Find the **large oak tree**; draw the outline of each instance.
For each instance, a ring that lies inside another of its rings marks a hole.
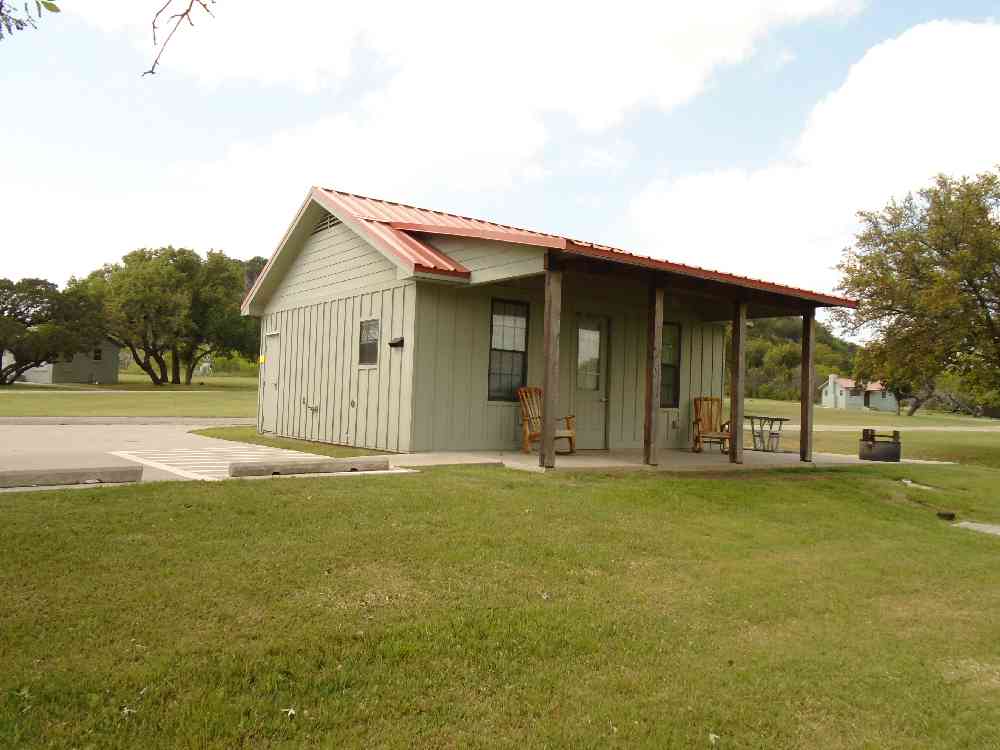
[[[985,393],[1000,388],[1000,170],[969,178],[937,177],[931,186],[900,201],[892,201],[881,211],[859,213],[862,227],[839,267],[842,273],[841,291],[859,300],[858,310],[841,312],[841,320],[853,330],[873,337],[858,361],[859,374],[866,379],[881,379],[898,394],[911,398],[911,413],[933,394],[936,384],[943,374],[959,375],[966,384]]]
[[[129,350],[135,362],[155,384],[190,382],[197,365],[207,357],[237,355],[252,356],[260,349],[256,321],[240,316],[240,304],[245,288],[246,264],[219,252],[210,251],[204,259],[191,249],[165,247],[132,251],[123,257],[121,263],[106,265],[78,284],[85,285],[101,300],[107,320],[108,338]]]

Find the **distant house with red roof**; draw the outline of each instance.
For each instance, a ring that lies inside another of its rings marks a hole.
[[[554,435],[564,415],[574,415],[577,449],[640,451],[646,463],[657,464],[657,449],[691,449],[694,433],[693,399],[730,397],[732,421],[742,424],[746,321],[755,318],[798,315],[803,321],[803,423],[811,422],[815,386],[812,380],[816,308],[855,306],[849,299],[636,254],[603,245],[319,187],[311,189],[276,250],[242,303],[243,314],[261,318],[262,339],[258,429],[265,433],[387,451],[514,450],[522,443],[518,388],[539,386],[545,394],[541,417],[528,417],[543,423],[540,463],[554,466]],[[742,462],[742,430],[734,431],[729,461]],[[801,448],[801,459],[811,461],[811,440]]]
[[[899,409],[895,395],[886,389],[882,383],[877,381],[869,383],[865,386],[860,386],[852,379],[840,377],[835,374],[831,374],[826,382],[820,387],[821,393],[821,404],[825,407],[843,409],[861,409],[866,408],[878,411],[888,411],[895,412]]]

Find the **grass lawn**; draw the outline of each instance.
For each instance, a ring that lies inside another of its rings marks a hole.
[[[145,375],[123,373],[121,383],[108,385],[62,384],[47,386],[19,384],[0,390],[0,416],[22,417],[41,416],[107,416],[252,417],[256,415],[257,401],[257,379],[252,377],[230,376],[214,376],[198,379],[190,386],[153,386]]]
[[[939,412],[920,410],[912,417],[907,417],[904,413],[898,416],[892,412],[881,412],[824,408],[817,405],[815,409],[815,421],[816,425],[893,426],[902,430],[909,426],[932,427],[936,426],[957,427],[992,427],[1000,429],[1000,420]],[[745,413],[789,417],[795,425],[800,422],[800,404],[796,401],[783,401],[747,398],[745,402]],[[724,407],[728,410],[728,398]]]
[[[118,385],[96,386],[102,388],[108,388],[146,390],[155,390],[163,388],[184,390],[205,388],[216,389],[237,389],[250,390],[256,392],[258,388],[258,378],[253,376],[217,375],[194,378],[190,386],[178,385],[154,386],[144,373],[121,373]]]
[[[256,377],[223,375],[195,378],[190,386],[165,384],[158,386],[153,384],[145,374],[129,373],[119,373],[119,383],[107,384],[88,384],[62,383],[46,385],[21,383],[13,383],[12,390],[29,392],[43,390],[48,392],[57,391],[118,391],[122,390],[135,391],[150,391],[157,392],[169,390],[180,391],[234,389],[257,391],[258,381]]]
[[[400,476],[152,484],[135,487],[0,495],[0,746],[133,748],[214,747],[697,747],[742,748],[986,748],[1000,745],[1000,538],[950,528],[917,501],[930,497],[977,520],[1000,520],[999,472],[979,468],[897,467],[713,476],[527,474],[490,467],[453,467]],[[916,491],[897,482],[901,475],[940,489]]]
[[[249,443],[282,449],[300,451],[338,458],[383,454],[380,451],[287,438],[266,436],[258,433],[256,427],[220,427],[192,430],[193,434],[225,440]]]
[[[256,413],[257,391],[244,389],[198,390],[194,386],[189,389],[140,390],[126,393],[104,393],[88,391],[47,390],[43,391],[21,389],[0,391],[0,417],[49,416],[146,416],[211,417],[253,417]]]
[[[972,465],[986,466],[1000,469],[1000,433],[948,432],[907,432],[903,430],[901,436],[903,458],[911,458],[940,460]],[[814,451],[857,454],[859,433],[814,432]],[[798,450],[798,442],[795,433],[788,433],[792,440],[788,447]]]

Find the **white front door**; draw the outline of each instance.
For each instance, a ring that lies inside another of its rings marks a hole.
[[[577,447],[581,449],[607,449],[607,415],[608,321],[604,316],[580,315],[577,320],[576,367],[574,376]]]
[[[262,429],[266,432],[276,432],[277,411],[280,383],[279,377],[281,354],[279,332],[265,334],[263,373],[261,375],[263,385],[262,394]]]

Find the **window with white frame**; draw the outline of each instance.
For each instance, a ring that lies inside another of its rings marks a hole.
[[[380,331],[380,322],[378,319],[362,320],[360,326],[358,366],[376,366],[378,363],[378,350]]]
[[[491,320],[491,336],[488,381],[488,400],[493,401],[517,401],[517,389],[526,385],[527,363],[527,346],[528,304],[519,302],[494,299],[492,303]]]

